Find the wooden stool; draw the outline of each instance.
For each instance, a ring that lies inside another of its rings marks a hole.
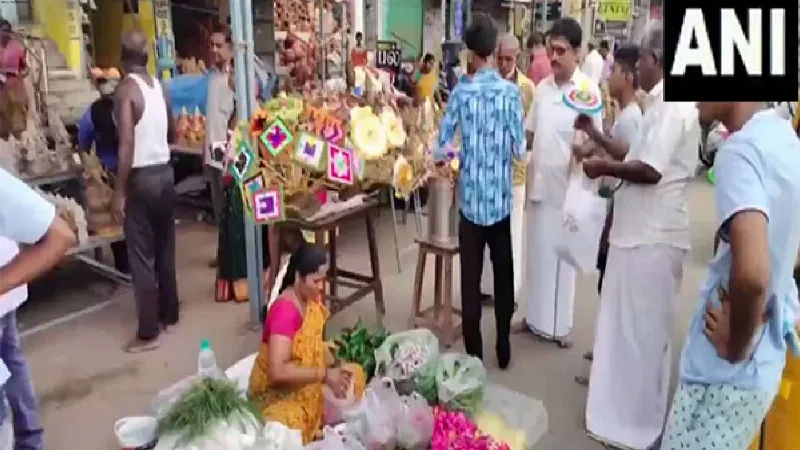
[[[426,327],[435,333],[444,347],[450,347],[455,339],[461,335],[461,321],[454,322],[453,315],[461,316],[461,310],[453,307],[452,300],[452,288],[453,258],[460,253],[457,241],[449,243],[439,243],[421,239],[414,239],[419,246],[419,251],[415,275],[412,312],[410,323],[410,328]],[[427,257],[430,252],[435,255],[434,301],[432,306],[422,310],[422,291]]]

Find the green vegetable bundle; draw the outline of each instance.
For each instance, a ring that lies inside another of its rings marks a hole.
[[[472,415],[483,404],[484,392],[487,381],[486,369],[480,359],[461,353],[446,353],[441,356],[436,375],[436,380],[438,399],[441,404],[445,405],[448,409],[462,411]]]
[[[236,416],[243,417],[250,417],[263,426],[263,422],[259,408],[240,393],[235,384],[227,380],[204,378],[199,380],[185,393],[178,400],[159,421],[158,428],[160,436],[173,435],[180,436],[180,442],[186,444],[204,436],[218,423]]]
[[[376,367],[375,350],[386,340],[387,334],[386,329],[381,329],[373,333],[360,319],[353,328],[345,329],[334,341],[336,348],[336,358],[345,361],[355,363],[361,366],[368,381],[374,376]]]

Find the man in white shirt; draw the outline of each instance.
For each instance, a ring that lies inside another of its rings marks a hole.
[[[655,25],[644,38],[637,63],[642,87],[647,93],[641,133],[632,142],[624,161],[594,158],[583,161],[584,172],[592,179],[603,176],[619,178],[624,184],[614,197],[613,222],[609,238],[610,246],[604,283],[602,288],[587,402],[586,423],[590,436],[611,446],[639,450],[649,449],[659,438],[666,418],[675,312],[675,299],[681,284],[683,263],[690,247],[688,202],[686,192],[695,170],[700,133],[697,111],[693,102],[664,102],[663,85],[663,30]]]
[[[587,47],[588,51],[580,70],[594,83],[599,85],[602,80],[603,73],[605,65],[605,60],[596,47],[595,44],[590,42]]]
[[[555,21],[551,30],[549,43],[552,74],[542,80],[537,87],[537,91],[526,118],[526,130],[534,136],[526,141],[532,143],[531,161],[527,171],[528,200],[526,214],[528,248],[526,285],[527,305],[525,327],[539,336],[558,342],[562,347],[569,347],[573,320],[575,269],[558,257],[552,237],[562,228],[562,209],[571,170],[575,170],[573,151],[575,134],[574,123],[579,114],[563,103],[562,96],[573,88],[586,86],[595,96],[601,96],[598,86],[576,68],[582,37],[580,25],[573,18],[562,18]],[[597,128],[602,128],[602,111],[591,117]]]
[[[66,223],[56,216],[54,207],[21,181],[0,168],[0,251],[0,362],[0,384],[7,399],[11,414],[6,409],[4,402],[0,399],[0,423],[13,418],[14,448],[20,450],[43,450],[43,431],[38,417],[35,396],[21,346],[16,319],[16,310],[27,298],[26,284],[53,267],[76,242],[75,236]],[[6,443],[0,442],[0,448],[12,448]],[[20,252],[17,242],[26,245]]]

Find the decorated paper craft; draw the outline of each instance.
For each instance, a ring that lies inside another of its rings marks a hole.
[[[271,188],[269,189],[261,189],[253,194],[253,202],[254,206],[253,213],[253,218],[257,223],[262,224],[273,222],[282,219],[284,215],[283,200],[283,193],[282,188]]]
[[[244,180],[258,164],[257,156],[246,139],[240,139],[233,153],[233,157],[228,169],[238,184],[241,184]]]
[[[325,150],[325,141],[307,133],[301,133],[298,138],[294,155],[295,160],[313,169],[320,170]]]
[[[562,95],[562,100],[567,106],[581,114],[591,115],[600,112],[603,106],[601,97],[597,94],[592,92],[588,80],[578,85]]]
[[[288,128],[280,118],[276,118],[266,129],[261,135],[260,138],[262,142],[272,156],[276,156],[292,143],[294,139],[294,137]]]
[[[267,186],[267,180],[265,172],[263,170],[243,180],[240,187],[242,191],[242,196],[246,209],[251,212],[253,211],[253,198],[255,193],[266,188]]]
[[[312,131],[327,141],[338,145],[342,144],[345,134],[344,126],[342,121],[334,116],[326,108],[308,107],[307,110],[312,123]]]
[[[353,184],[354,180],[353,161],[354,155],[352,150],[328,143],[328,158],[327,175],[330,180],[336,182],[349,185]]]
[[[219,141],[211,143],[208,149],[209,154],[207,156],[206,160],[208,165],[218,170],[224,170],[226,158],[229,152],[228,147],[229,143],[226,141]]]

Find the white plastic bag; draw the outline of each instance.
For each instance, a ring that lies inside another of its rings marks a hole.
[[[348,433],[342,433],[331,427],[326,426],[323,430],[323,439],[312,443],[303,448],[306,450],[365,450],[362,444]]]
[[[434,424],[433,410],[428,404],[424,397],[417,393],[413,393],[409,396],[402,397],[397,420],[396,439],[398,446],[406,450],[418,450],[427,449],[430,443],[433,432]]]
[[[365,391],[361,402],[356,410],[350,411],[346,414],[348,428],[368,450],[394,449],[396,438],[396,423],[401,403],[401,399],[395,390],[390,378],[373,380]]]
[[[560,258],[577,269],[584,273],[590,273],[596,270],[596,264],[600,240],[607,212],[607,201],[598,195],[593,182],[583,174],[582,169],[571,173],[562,211],[562,226],[556,239],[556,251]]]
[[[329,389],[327,385],[323,387],[324,406],[323,415],[325,425],[334,425],[344,421],[345,413],[358,405],[354,393],[354,380],[352,376],[350,380],[349,388],[344,398],[339,398]]]
[[[303,449],[302,434],[299,430],[294,430],[279,422],[267,422],[264,426],[262,433],[252,450],[299,450]]]

